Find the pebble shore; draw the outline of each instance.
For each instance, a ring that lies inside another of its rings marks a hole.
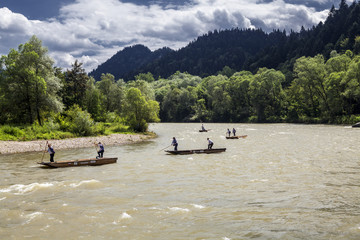
[[[107,145],[121,145],[134,143],[144,141],[154,137],[153,135],[133,134],[111,134],[113,135],[104,136],[90,137],[74,138],[58,140],[48,140],[48,142],[52,144],[56,150],[65,149],[69,149],[90,147],[94,147],[94,143],[102,142],[105,146]],[[33,141],[0,141],[0,154],[9,154],[29,152],[39,152],[45,150],[46,140],[37,140]]]

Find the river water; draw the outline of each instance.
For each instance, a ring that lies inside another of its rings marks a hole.
[[[35,163],[42,158],[42,153],[0,155],[0,239],[167,239],[216,239],[220,240],[239,239],[360,239],[360,130],[341,126],[278,124],[205,124],[211,131],[199,134],[200,124],[162,124],[151,124],[150,129],[157,133],[158,137],[144,143],[120,146],[105,146],[105,156],[115,156],[119,158],[116,164],[53,169],[42,168]],[[207,136],[214,140],[214,148],[227,147],[226,152],[206,155],[202,154],[175,156],[166,154],[162,149],[170,145],[173,136],[178,138],[179,150],[207,148]],[[54,160],[65,160],[92,157],[96,154],[94,147],[74,150],[57,150]],[[225,136],[226,128],[237,128],[237,135],[248,135],[246,139],[226,140]]]

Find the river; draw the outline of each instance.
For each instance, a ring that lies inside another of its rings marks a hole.
[[[204,133],[198,132],[202,124],[188,123],[158,123],[149,126],[159,137],[142,143],[122,146],[105,146],[105,156],[115,156],[119,158],[117,163],[102,166],[47,169],[36,164],[42,157],[42,153],[0,155],[0,239],[152,239],[156,240],[185,239],[227,240],[246,239],[360,239],[360,130],[342,126],[284,124],[205,124],[211,131]],[[214,148],[227,147],[226,152],[214,154],[168,155],[161,149],[169,146],[174,135],[179,141],[178,150],[207,148],[207,136],[214,140]],[[67,160],[96,156],[95,148],[80,149],[56,151],[55,160]],[[249,135],[244,139],[229,140],[225,138],[226,128],[237,128],[237,135]]]

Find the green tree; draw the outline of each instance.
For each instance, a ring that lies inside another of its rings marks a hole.
[[[135,76],[135,79],[138,80],[143,80],[149,83],[154,82],[155,80],[152,73],[148,72],[149,73],[141,73]]]
[[[42,42],[34,34],[27,43],[19,45],[18,50],[12,49],[7,56],[2,56],[0,62],[1,69],[0,86],[0,95],[2,108],[7,114],[5,121],[16,123],[33,123],[36,119],[40,125],[47,112],[58,112],[62,110],[63,106],[57,94],[62,86],[60,81],[55,74],[56,70],[53,66],[53,60],[47,55],[48,49],[42,46]]]
[[[332,120],[336,116],[344,114],[346,107],[346,101],[343,94],[344,90],[344,85],[342,82],[345,77],[346,73],[348,70],[351,60],[352,53],[348,49],[347,53],[339,55],[335,55],[326,62],[325,66],[327,74],[324,84],[325,84],[325,90],[327,95],[329,108],[329,115]]]
[[[140,90],[142,95],[148,100],[155,100],[155,92],[151,84],[144,80],[138,80],[134,81],[128,82],[127,87],[130,88],[136,88]]]
[[[220,71],[217,73],[228,77],[229,78],[236,72],[235,70],[230,68],[231,67],[226,66],[221,70],[223,71]]]
[[[319,117],[322,115],[326,115],[330,112],[328,98],[326,90],[325,82],[327,74],[324,59],[322,55],[318,55],[314,57],[302,57],[297,60],[294,67],[295,81],[294,79],[293,85],[295,85],[302,89],[297,92],[303,95],[299,99],[302,106],[307,114],[311,117]]]
[[[148,100],[142,95],[140,90],[133,87],[127,90],[126,97],[126,102],[123,113],[129,124],[132,129],[136,131],[142,132],[146,131],[148,126],[147,122],[154,122],[159,121],[158,115],[159,111],[159,105],[156,101],[152,100]]]
[[[75,104],[79,105],[82,108],[84,108],[84,101],[85,95],[88,85],[89,78],[85,71],[86,70],[82,68],[82,63],[80,63],[76,60],[74,64],[72,64],[72,69],[66,71],[65,78],[63,94],[63,101],[65,105],[67,108]]]
[[[199,87],[205,90],[202,98],[204,98],[206,103],[206,107],[210,116],[210,121],[219,122],[224,122],[229,121],[230,117],[231,107],[231,101],[232,103],[231,97],[229,93],[229,81],[227,77],[222,75],[218,75],[216,76],[210,76],[204,79]]]
[[[169,91],[164,98],[163,103],[162,101],[161,109],[163,113],[163,121],[178,122],[189,121],[192,116],[196,113],[194,112],[193,107],[196,101],[196,96],[195,91],[193,87],[189,87],[187,88],[175,88]]]
[[[231,79],[230,77],[229,93],[232,100],[231,107],[231,121],[235,122],[240,121],[247,121],[250,116],[251,116],[252,112],[251,108],[250,87],[251,82],[254,80],[254,76],[251,72],[245,71],[241,71],[243,72],[238,72],[232,75]]]
[[[202,99],[198,99],[195,104],[192,108],[193,108],[195,113],[194,114],[191,118],[190,120],[197,120],[201,122],[206,122],[210,120],[209,117],[209,111],[207,110],[205,102],[206,102],[205,99],[201,98]]]
[[[342,81],[345,77],[346,73],[345,71],[341,71],[339,72],[331,72],[327,78],[325,82],[325,85],[328,98],[329,110],[329,114],[330,120],[337,116],[344,114],[344,112],[346,108],[346,104],[345,99],[342,93],[344,92]]]
[[[282,84],[285,80],[285,76],[279,71],[272,69],[260,68],[254,77],[254,80],[250,83],[250,87],[251,103],[257,115],[257,122],[272,121],[270,122],[279,121],[283,116],[283,108],[284,92],[282,88]]]
[[[96,85],[99,90],[100,90],[102,98],[103,108],[104,106],[105,111],[110,112],[121,112],[124,98],[124,90],[125,92],[124,82],[121,80],[117,82],[115,80],[113,75],[109,74],[102,74],[101,79],[101,81],[97,82]]]
[[[230,120],[231,106],[232,100],[230,95],[228,91],[229,87],[229,82],[228,80],[224,80],[216,83],[211,90],[211,94],[210,92],[212,104],[212,117],[213,121],[218,122],[223,122],[223,121],[227,122]]]
[[[360,36],[356,36],[354,42],[354,53],[356,54],[360,54]]]
[[[91,77],[88,82],[88,84],[84,99],[84,104],[86,109],[88,113],[90,113],[93,119],[97,121],[100,121],[104,119],[105,115],[105,110],[101,105],[101,95],[100,90],[96,88],[95,83],[95,79]]]
[[[360,114],[360,56],[355,56],[350,63],[348,70],[346,73],[345,77],[342,82],[343,85],[344,83],[344,90],[343,94],[349,104],[347,113],[351,114]]]

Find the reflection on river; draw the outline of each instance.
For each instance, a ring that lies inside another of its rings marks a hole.
[[[276,124],[205,124],[211,131],[199,134],[200,124],[151,124],[150,129],[158,134],[157,138],[141,144],[120,146],[106,146],[105,155],[119,157],[118,163],[94,167],[81,167],[49,169],[39,167],[36,163],[43,153],[0,155],[1,170],[0,187],[0,239],[172,239],[360,239],[360,159],[359,140],[360,130],[339,126]],[[227,147],[226,152],[218,154],[202,154],[175,156],[166,154],[160,150],[170,145],[173,135],[179,140],[179,149],[206,148],[208,136],[215,142],[214,147]],[[96,153],[94,148],[56,151],[55,159],[62,160],[93,157]],[[226,128],[237,128],[238,135],[248,135],[246,139],[229,140],[225,139]]]

